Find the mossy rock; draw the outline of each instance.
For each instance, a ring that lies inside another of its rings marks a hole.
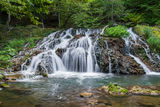
[[[11,86],[7,85],[9,84],[4,83],[0,84],[1,87],[5,88],[9,88]]]
[[[80,92],[80,97],[89,97],[93,96],[93,93],[86,92],[82,92],[81,94]]]
[[[43,72],[42,75],[44,77],[48,77],[48,74],[45,72]]]
[[[110,83],[109,86],[109,92],[110,94],[114,94],[123,95],[128,94],[128,90],[124,88],[121,87],[117,84]]]
[[[5,77],[2,75],[0,75],[0,79],[3,79]]]
[[[121,87],[117,84],[110,83],[108,86],[103,86],[99,89],[105,91],[105,93],[110,95],[117,96],[121,96],[128,95],[129,91],[126,89]]]
[[[138,95],[150,95],[155,96],[160,95],[160,91],[158,90],[154,90],[147,88],[143,88],[139,86],[133,86],[132,88],[131,86],[130,93]]]

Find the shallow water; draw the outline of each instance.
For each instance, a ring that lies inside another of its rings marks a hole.
[[[50,106],[55,107],[80,107],[85,105],[86,100],[79,97],[79,93],[83,91],[96,88],[105,85],[109,84],[110,82],[117,83],[122,86],[126,87],[134,85],[148,86],[149,85],[156,85],[160,84],[160,76],[156,75],[148,75],[138,76],[134,75],[130,76],[115,75],[111,74],[95,73],[89,73],[57,72],[57,73],[50,75],[49,74],[49,78],[36,77],[31,80],[20,80],[14,83],[9,83],[11,87],[12,88],[6,89],[4,89],[0,91],[0,101],[2,102],[1,106],[4,107],[41,107],[45,106],[50,107]],[[151,107],[159,107],[160,105],[160,97],[142,96],[135,96],[121,97],[123,98],[117,97],[111,97],[103,98],[104,96],[102,98],[102,99],[111,102],[110,106],[117,107],[145,107],[143,103],[147,102],[148,105],[151,105]],[[128,106],[126,105],[129,104]]]

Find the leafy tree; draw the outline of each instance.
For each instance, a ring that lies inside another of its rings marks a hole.
[[[5,11],[8,15],[8,19],[7,23],[8,27],[11,20],[11,16],[13,16],[19,19],[23,17],[23,13],[25,8],[25,2],[20,0],[1,0],[0,3],[1,7],[1,11]]]
[[[85,4],[80,5],[80,10],[72,17],[75,25],[77,25],[79,27],[87,27],[85,28],[92,27],[99,27],[110,22],[110,21],[115,22],[117,18],[119,18],[123,15],[124,9],[123,5],[123,1],[119,0],[93,0],[95,1],[85,3]]]
[[[126,10],[127,8],[129,12],[133,13],[137,13],[141,15],[145,18],[144,22],[151,24],[159,23],[160,16],[159,12],[160,14],[160,1],[158,0],[125,0],[125,1]]]

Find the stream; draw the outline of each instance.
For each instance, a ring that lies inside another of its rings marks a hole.
[[[131,76],[114,75],[110,74],[96,73],[86,73],[64,72],[60,72],[62,73],[57,73],[49,75],[49,78],[45,78],[39,77],[41,76],[28,80],[30,79],[18,80],[18,81],[14,83],[10,83],[11,88],[2,90],[0,92],[0,100],[2,103],[1,105],[5,107],[42,107],[80,107],[84,104],[84,99],[79,96],[80,93],[86,90],[89,90],[100,87],[104,85],[108,85],[110,82],[115,83],[117,83],[122,86],[127,87],[134,85],[146,86],[150,86],[159,85],[160,81],[160,77],[155,75]],[[132,99],[134,105],[136,104],[140,106],[139,102],[144,103],[149,103],[149,102],[156,107],[160,104],[160,97],[148,96],[129,96],[127,97],[111,97],[108,99],[102,97],[101,101],[102,100],[106,101],[110,101],[112,107],[124,107],[131,102]],[[131,105],[128,107],[136,107],[132,105]]]

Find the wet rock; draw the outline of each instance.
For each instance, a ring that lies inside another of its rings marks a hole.
[[[57,48],[56,53],[59,57],[62,57],[63,52],[67,49],[58,49]]]
[[[112,104],[109,99],[111,98],[102,96],[98,98],[98,105],[96,106],[100,105],[111,106]]]
[[[74,38],[76,40],[84,36],[85,35],[75,35]]]
[[[140,101],[138,102],[139,104],[140,105],[144,107],[155,107],[154,103],[146,101]]]
[[[113,106],[103,104],[103,103],[96,105],[96,107],[111,107]]]
[[[108,37],[106,38],[100,38],[98,42],[97,47],[95,50],[96,51],[96,55],[98,62],[99,65],[102,72],[109,72],[109,56],[107,55],[110,55],[111,61],[112,73],[129,74],[143,74],[145,73],[143,69],[140,66],[134,59],[129,56],[126,56],[125,53],[125,45],[124,41],[120,38],[114,38]],[[105,45],[104,41],[107,41],[109,49],[107,49],[107,47]]]
[[[6,74],[8,75],[4,75],[6,76],[4,77],[7,82],[13,82],[17,80],[18,79],[22,78],[24,76],[21,74]]]
[[[5,88],[9,88],[11,86],[7,85],[9,84],[4,83],[0,84],[1,87]]]
[[[12,59],[10,61],[13,65],[12,64],[11,70],[14,72],[20,71],[21,70],[21,66],[25,61],[26,60],[29,58],[30,58],[44,51],[42,50],[32,49],[28,50],[29,49],[22,51],[16,56]]]
[[[89,97],[93,96],[93,93],[86,92],[82,92],[81,94],[80,92],[80,97]]]
[[[45,72],[43,72],[42,75],[44,77],[48,77],[48,74]]]
[[[111,83],[107,86],[103,86],[99,89],[101,90],[107,94],[115,96],[123,96],[128,94],[128,90],[117,85],[118,84],[113,84]]]
[[[25,95],[23,94],[28,95],[29,95],[33,94],[32,90],[30,88],[26,88],[20,87],[11,86],[10,88],[7,88],[7,91],[15,93],[17,95]]]
[[[130,87],[132,88],[128,91],[133,94],[144,95],[151,95],[155,96],[160,95],[160,91],[156,90],[154,90],[147,88],[143,88],[139,86],[132,86],[134,87]]]
[[[97,99],[89,99],[87,102],[87,104],[91,105],[95,105],[99,102],[98,101]]]

